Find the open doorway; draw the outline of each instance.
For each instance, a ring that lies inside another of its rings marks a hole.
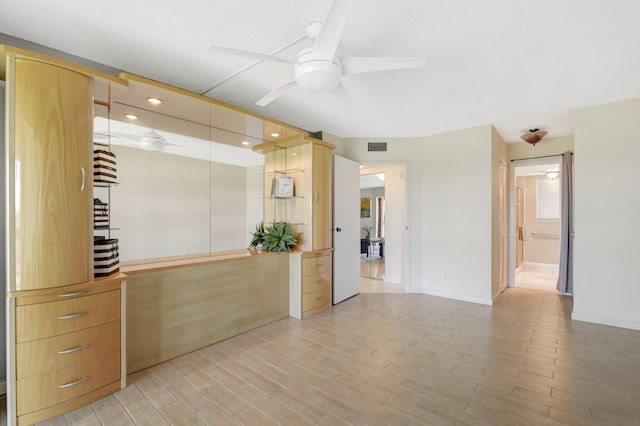
[[[406,228],[406,182],[405,177],[406,169],[405,165],[385,165],[383,166],[361,166],[360,175],[361,180],[360,199],[360,243],[361,292],[404,292]]]
[[[509,267],[514,269],[513,286],[548,291],[556,291],[560,259],[561,206],[561,191],[560,176],[561,156],[537,159],[517,161],[514,166],[515,187],[514,196],[514,219],[512,223],[515,239],[515,249],[514,264]]]

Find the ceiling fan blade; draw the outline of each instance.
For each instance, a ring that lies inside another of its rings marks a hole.
[[[314,46],[313,51],[318,55],[319,59],[332,60],[334,56],[342,34],[348,15],[349,9],[351,4],[351,0],[333,0],[320,32],[317,37]]]
[[[111,137],[114,138],[120,138],[130,140],[136,142],[137,142],[141,139],[143,135],[133,134],[129,133],[125,133],[113,131],[111,133]]]
[[[337,87],[329,92],[333,96],[344,106],[347,108],[353,108],[355,105],[350,95],[342,83],[340,83]]]
[[[210,46],[209,51],[213,53],[236,56],[267,61],[287,63],[288,64],[292,64],[293,62],[286,59],[282,58],[272,55],[256,52],[238,49],[215,46]]]
[[[254,103],[259,106],[265,106],[283,94],[288,91],[296,85],[296,81],[294,80],[286,83],[273,90],[261,99]]]
[[[347,75],[370,72],[400,69],[422,68],[426,66],[426,58],[414,57],[346,57],[340,58],[342,65],[343,75]]]

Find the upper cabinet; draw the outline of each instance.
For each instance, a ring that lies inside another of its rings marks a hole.
[[[327,142],[307,137],[302,137],[266,144],[253,148],[265,152],[264,179],[264,220],[267,225],[279,221],[290,222],[298,240],[296,250],[305,251],[327,249],[332,247],[332,151],[335,147]],[[281,193],[279,188],[284,185],[286,190],[291,182],[293,191]]]
[[[11,247],[10,252],[14,257],[11,289],[16,291],[37,289],[89,282],[90,270],[89,250],[90,240],[89,204],[92,196],[92,170],[89,144],[92,126],[92,81],[88,76],[71,70],[38,61],[17,58],[13,59],[13,66],[8,66],[7,81],[9,110],[9,162],[10,196],[10,235]]]
[[[312,249],[316,250],[330,248],[333,246],[332,241],[332,230],[333,224],[332,219],[333,185],[332,178],[333,174],[332,167],[333,163],[332,158],[332,148],[325,143],[313,143],[313,189],[312,217],[313,223]]]

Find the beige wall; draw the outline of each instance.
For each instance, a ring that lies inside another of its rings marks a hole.
[[[640,98],[580,109],[575,113],[575,143],[574,166],[575,208],[574,305],[573,318],[588,321],[631,328],[640,330],[640,310],[637,305],[640,298],[640,286],[638,282],[638,262],[640,227],[638,216],[640,209],[639,189],[640,185],[640,141],[638,135],[638,124],[640,120]]]
[[[524,255],[524,261],[529,263],[558,264],[560,256],[560,241],[559,236],[552,237],[544,236],[532,237],[532,232],[539,234],[559,234],[560,230],[560,222],[537,221],[537,181],[547,179],[546,176],[528,176],[522,178],[524,193],[524,222],[525,232]]]

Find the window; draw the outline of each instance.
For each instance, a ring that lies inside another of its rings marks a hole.
[[[556,222],[560,220],[560,180],[544,178],[537,180],[537,220],[539,221]]]

